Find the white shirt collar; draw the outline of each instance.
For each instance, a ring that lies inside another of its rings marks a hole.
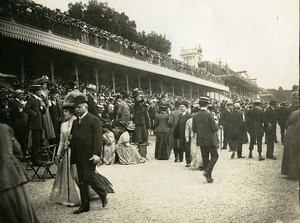
[[[188,112],[186,111],[182,113],[182,116],[186,116],[184,115]]]
[[[41,98],[34,94],[32,94],[36,99],[41,100]]]
[[[81,119],[83,118],[87,115],[88,111],[87,111],[81,116],[78,117]]]
[[[200,110],[204,110],[207,111],[207,108],[205,107],[200,107]]]

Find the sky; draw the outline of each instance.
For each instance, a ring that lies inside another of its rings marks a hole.
[[[123,12],[136,22],[137,31],[155,32],[166,36],[172,43],[171,54],[173,58],[180,59],[180,48],[194,48],[200,45],[203,51],[203,60],[215,62],[220,60],[228,65],[233,71],[246,71],[251,79],[257,79],[258,86],[268,89],[281,87],[289,91],[294,84],[299,84],[299,0],[293,0],[172,0],[107,0],[108,6],[113,8],[120,13]],[[69,2],[77,2],[77,0],[33,0],[52,9],[58,8],[66,12]],[[84,4],[89,0],[82,0]]]

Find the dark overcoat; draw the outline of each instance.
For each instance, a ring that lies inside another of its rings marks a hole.
[[[265,124],[264,116],[264,112],[258,108],[254,107],[246,113],[246,116],[247,130],[250,135],[253,136],[263,137],[264,133],[264,122]]]
[[[24,108],[24,112],[28,114],[28,129],[43,129],[43,117],[42,117],[46,110],[45,109],[41,107],[41,102],[36,98],[32,95],[28,98],[28,100]]]
[[[193,116],[193,131],[198,134],[197,135],[197,146],[217,146],[219,145],[219,141],[217,135],[218,127],[216,123],[212,114],[206,110],[200,110],[198,113]]]
[[[74,121],[72,126],[71,133],[71,138],[70,142],[71,150],[71,164],[77,164],[90,166],[92,161],[88,160],[94,155],[101,156],[102,140],[102,126],[100,120],[96,117],[89,113],[87,113],[82,119],[79,125],[79,118]]]

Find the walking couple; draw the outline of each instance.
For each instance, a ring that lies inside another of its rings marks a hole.
[[[112,184],[103,176],[95,171],[96,164],[98,164],[102,161],[100,157],[102,145],[102,128],[100,120],[88,112],[87,100],[85,95],[76,93],[71,93],[66,97],[66,102],[63,106],[63,113],[66,120],[61,126],[61,137],[57,154],[61,159],[50,197],[51,200],[55,202],[70,206],[75,206],[80,205],[79,209],[73,212],[76,214],[89,211],[90,207],[89,202],[90,202],[89,185],[99,196],[103,207],[107,206],[107,193],[113,193]],[[74,117],[76,112],[78,118]]]

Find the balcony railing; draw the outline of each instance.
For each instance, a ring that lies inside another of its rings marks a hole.
[[[12,0],[9,0],[0,6],[0,16],[6,19],[15,21],[38,29],[44,31],[66,38],[76,40],[82,43],[99,48],[125,56],[139,60],[140,60],[172,70],[183,73],[205,80],[223,85],[224,85],[224,81],[220,78],[210,73],[203,69],[198,69],[147,47],[128,40],[121,37],[95,27],[89,25],[77,19],[71,18],[67,14],[52,10],[49,9],[33,2],[22,2],[16,3]]]

